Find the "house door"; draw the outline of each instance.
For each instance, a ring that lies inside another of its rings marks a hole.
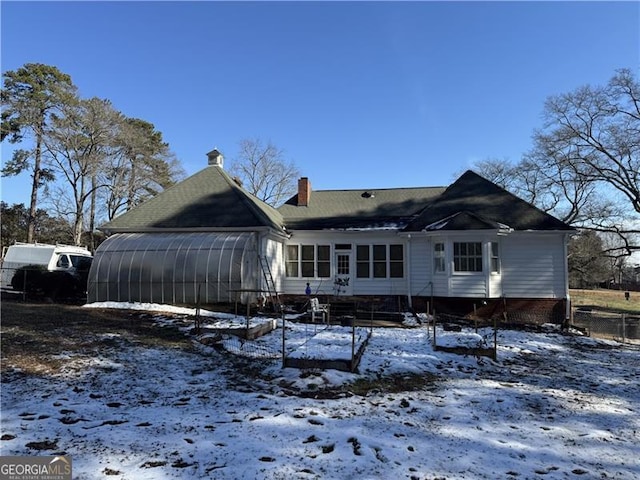
[[[352,295],[352,286],[351,263],[351,252],[338,252],[335,257],[336,263],[336,274],[334,280],[334,291],[336,295],[348,296]]]

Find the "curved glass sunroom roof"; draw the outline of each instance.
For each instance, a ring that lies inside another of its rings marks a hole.
[[[187,233],[126,233],[113,235],[100,245],[95,254],[88,281],[88,302],[131,302],[190,305],[231,302],[246,299],[237,296],[239,290],[255,289],[257,280],[257,265],[256,234],[244,232],[191,232]]]

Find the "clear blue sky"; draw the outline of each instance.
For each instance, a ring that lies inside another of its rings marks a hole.
[[[1,2],[1,71],[14,70],[30,62],[50,64],[71,75],[82,96],[107,98],[127,116],[148,120],[160,130],[190,176],[206,166],[206,153],[215,146],[225,154],[227,166],[236,153],[239,139],[256,136],[282,147],[315,189],[404,187],[446,185],[476,160],[492,157],[516,160],[531,147],[531,133],[542,124],[541,114],[545,98],[588,84],[604,84],[618,68],[632,68],[637,74],[640,62],[640,3],[472,2],[316,2],[139,2]],[[30,179],[25,176],[2,179],[2,201],[28,204]],[[3,161],[12,150],[5,142],[2,146]]]

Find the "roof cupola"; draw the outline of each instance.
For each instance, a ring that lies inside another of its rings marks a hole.
[[[217,148],[214,148],[213,150],[207,153],[208,161],[208,165],[211,166],[217,166],[221,168],[223,167],[223,156],[220,151],[219,152]]]

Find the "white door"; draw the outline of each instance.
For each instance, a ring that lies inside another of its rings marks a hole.
[[[336,295],[351,296],[353,291],[352,287],[351,262],[351,252],[338,252],[335,256],[336,274],[334,278],[334,291]]]

